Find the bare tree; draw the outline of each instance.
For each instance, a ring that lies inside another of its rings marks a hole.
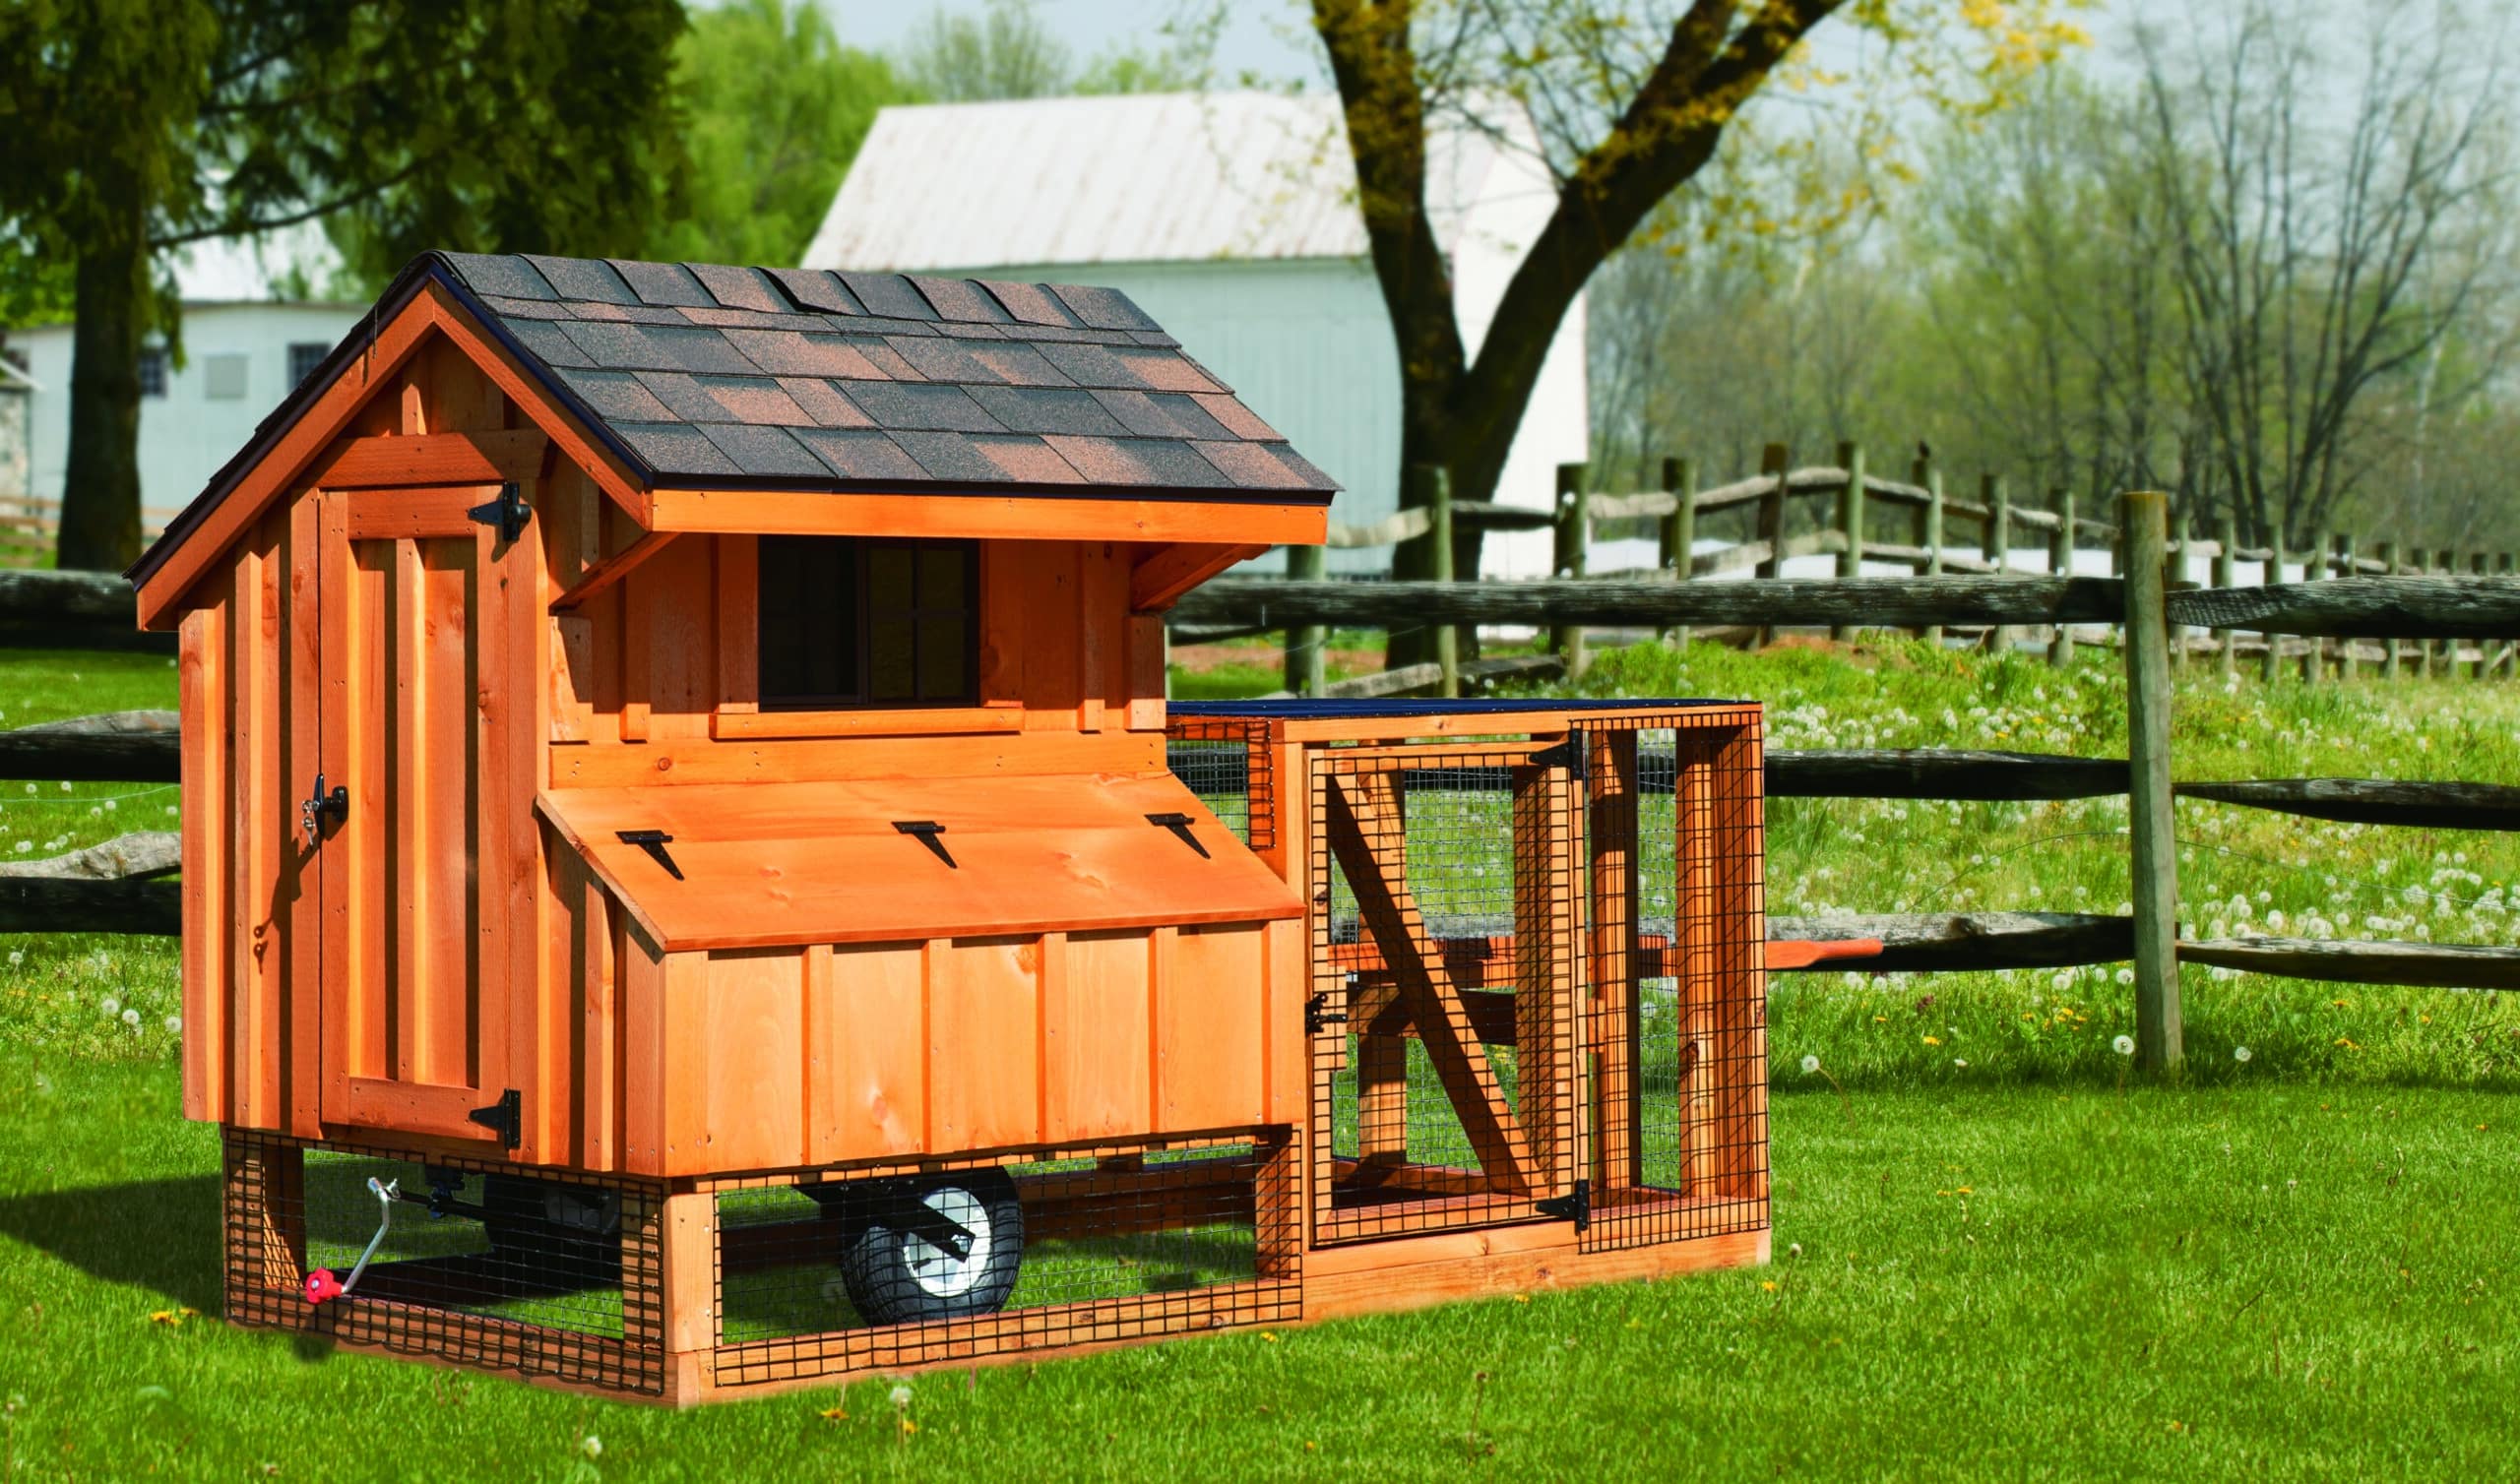
[[[2235,510],[2249,532],[2297,547],[2327,526],[2379,446],[2356,439],[2359,423],[2391,380],[2420,378],[2454,329],[2501,308],[2512,230],[2499,203],[2507,175],[2500,37],[2481,35],[2448,7],[2426,16],[2373,9],[2359,70],[2333,82],[2318,67],[2326,28],[2300,5],[2249,0],[2237,7],[2200,7],[2175,38],[2159,28],[2139,28],[2145,149],[2154,196],[2166,216],[2181,305],[2183,378],[2200,438],[2188,484]],[[2498,345],[2459,386],[2426,385],[2426,414],[2473,397],[2503,358]]]

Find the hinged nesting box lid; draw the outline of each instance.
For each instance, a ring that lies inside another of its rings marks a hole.
[[[541,794],[537,807],[661,948],[667,951],[923,939],[1276,920],[1301,915],[1296,896],[1170,774],[1161,773],[562,789]]]

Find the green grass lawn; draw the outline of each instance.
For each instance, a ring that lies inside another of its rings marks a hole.
[[[1180,1477],[1804,1477],[2510,1475],[2520,1456],[2508,1420],[2520,1407],[2520,1182],[2514,1179],[2520,1019],[2508,999],[2191,974],[2189,1086],[2130,1087],[2110,1037],[2132,1026],[2116,972],[1779,977],[1772,992],[1776,1261],[1770,1268],[1450,1306],[1429,1313],[1163,1343],[1075,1360],[919,1375],[897,1409],[889,1379],[673,1415],[360,1355],[218,1324],[217,1134],[178,1118],[173,943],[98,936],[0,944],[0,1475],[48,1478],[573,1479]],[[1632,651],[1607,654],[1585,688],[1765,699],[1777,746],[1984,745],[2101,754],[2123,745],[2114,677],[2104,657],[2065,672],[1892,646],[1856,654]],[[1921,910],[1939,905],[2114,910],[2125,890],[2122,803],[1945,807],[1786,800],[1771,806],[1773,910]],[[2367,831],[2182,802],[2186,899],[2203,927],[2510,943],[2520,840],[2452,832]],[[2208,672],[2183,688],[2177,743],[2181,775],[2520,777],[2520,685],[2224,686]],[[81,655],[0,660],[0,725],[173,699],[163,658]],[[48,784],[0,798],[0,850],[76,843],[161,822],[172,791]],[[1797,1070],[1812,1054],[1846,1090]]]

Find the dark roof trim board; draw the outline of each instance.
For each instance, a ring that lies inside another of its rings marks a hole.
[[[1118,290],[911,276],[558,258],[426,253],[405,268],[356,329],[277,407],[127,575],[145,583],[393,319],[431,283],[467,311],[549,400],[647,490],[709,488],[846,493],[1021,495],[1032,498],[1178,498],[1209,502],[1326,505],[1337,486]]]

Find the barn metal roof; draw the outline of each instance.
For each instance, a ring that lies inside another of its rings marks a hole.
[[[890,107],[881,111],[803,261],[828,268],[873,268],[1165,262],[1221,259],[1355,259],[1367,254],[1351,155],[1336,97],[1230,92],[1061,98]],[[1521,110],[1498,106],[1493,128],[1429,127],[1427,198],[1439,240],[1450,250],[1475,205],[1519,172],[1495,168],[1509,151],[1528,156],[1537,149]]]

